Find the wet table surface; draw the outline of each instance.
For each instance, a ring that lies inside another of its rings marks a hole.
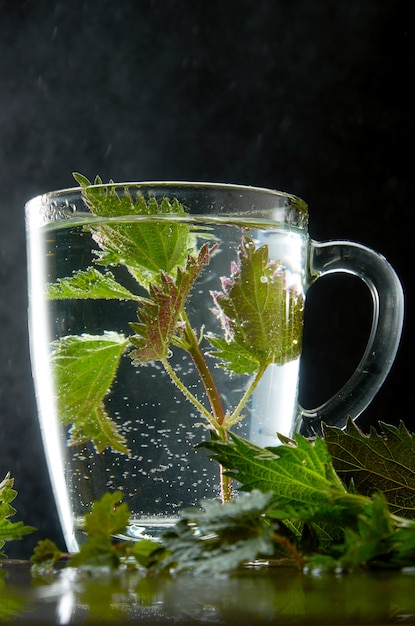
[[[230,575],[222,576],[182,574],[176,577],[166,576],[150,577],[141,573],[124,571],[115,573],[101,572],[87,573],[68,567],[40,576],[33,576],[29,562],[4,560],[0,564],[0,622],[26,623],[31,624],[114,623],[239,624],[259,624],[263,623],[290,624],[372,624],[415,623],[415,569],[399,572],[383,571],[342,574],[314,572],[305,574],[285,564],[271,566],[259,565],[245,567]]]

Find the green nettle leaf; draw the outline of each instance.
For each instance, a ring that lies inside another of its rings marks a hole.
[[[17,495],[17,491],[13,489],[14,480],[8,472],[5,477],[0,483],[0,550],[2,549],[6,541],[17,540],[28,534],[32,533],[35,529],[25,525],[21,522],[11,522],[10,518],[14,516],[16,511],[11,504]],[[0,557],[4,555],[0,552]]]
[[[231,342],[217,335],[210,334],[206,336],[211,345],[213,346],[214,350],[210,352],[210,355],[219,359],[219,365],[225,369],[237,374],[252,374],[256,373],[260,365],[260,360],[255,352],[249,346],[240,343],[234,338]]]
[[[129,556],[135,559],[138,564],[143,567],[148,569],[156,567],[163,557],[165,553],[165,548],[160,542],[153,539],[148,539],[144,538],[134,542],[129,552]]]
[[[240,437],[233,433],[229,433],[230,441],[224,441],[214,438],[210,441],[199,444],[212,452],[214,457],[226,470],[226,474],[234,478],[241,484],[240,489],[246,491],[257,489],[264,493],[273,492],[275,505],[281,512],[281,518],[285,515],[298,519],[310,520],[313,516],[331,519],[344,507],[343,501],[347,496],[347,492],[333,470],[331,463],[331,458],[324,441],[318,437],[313,443],[300,435],[295,435],[295,441],[287,440],[285,444],[274,448],[262,448]]]
[[[348,568],[365,564],[374,559],[379,559],[383,558],[393,551],[394,545],[397,546],[396,537],[389,510],[383,494],[377,493],[364,509],[358,517],[356,529],[347,528],[345,532],[344,552],[339,560],[339,564],[344,568]]]
[[[334,468],[346,485],[352,481],[357,492],[368,496],[377,491],[384,493],[392,513],[410,518],[415,518],[415,469],[414,465],[415,451],[415,439],[402,423],[397,427],[380,423],[384,433],[379,435],[373,427],[369,436],[363,434],[355,424],[350,420],[345,431],[331,427],[325,427],[325,440],[329,451],[332,456]]]
[[[106,332],[102,335],[97,336],[85,334],[77,336],[66,336],[52,343],[52,360],[54,371],[59,414],[64,424],[72,424],[69,443],[73,445],[92,440],[98,452],[103,451],[107,446],[122,453],[128,453],[125,439],[116,423],[111,420],[107,414],[103,400],[108,393],[114,380],[120,359],[128,343],[123,335],[113,332]]]
[[[47,297],[52,300],[73,299],[107,299],[130,300],[140,300],[139,296],[133,294],[115,280],[114,275],[110,272],[102,273],[91,267],[86,270],[75,272],[73,276],[59,279],[56,283],[49,283],[47,286]]]
[[[115,569],[119,566],[122,552],[113,541],[113,536],[119,533],[124,533],[130,517],[130,513],[127,504],[121,503],[122,493],[118,492],[106,492],[100,500],[94,502],[91,512],[86,515],[84,519],[87,538],[86,542],[81,546],[80,550],[73,558],[70,563],[71,567],[90,568],[103,568]],[[127,541],[124,546],[127,547]]]
[[[405,567],[413,567],[415,556],[415,522],[391,514],[384,493],[376,492],[369,498],[362,500],[362,506],[354,518],[342,519],[343,540],[331,544],[331,554],[318,552],[308,555],[306,559],[307,570],[312,571],[315,567],[319,570],[353,571],[361,567],[399,569]]]
[[[412,524],[403,524],[397,528],[388,540],[390,550],[388,554],[388,566],[393,568],[414,567],[415,559],[415,524],[412,519]]]
[[[90,513],[85,516],[85,524],[84,528],[88,535],[94,535],[98,536],[113,535],[124,531],[129,521],[130,515],[127,504],[121,502],[122,498],[122,493],[118,491],[116,492],[108,492],[104,494],[102,498],[94,503]]]
[[[218,573],[229,571],[238,567],[241,563],[272,555],[275,551],[274,528],[264,517],[264,513],[269,505],[272,494],[265,494],[255,490],[247,496],[238,498],[224,505],[217,501],[201,501],[201,510],[195,507],[182,512],[182,517],[173,530],[163,535],[163,541],[168,553],[161,561],[161,565],[165,568],[173,567],[176,572],[192,569],[196,575],[208,571]],[[155,567],[161,567],[158,562]]]
[[[210,247],[205,243],[200,250],[197,257],[190,255],[187,260],[186,266],[178,271],[176,280],[164,272],[161,276],[160,285],[150,285],[150,299],[142,299],[138,314],[140,323],[130,323],[135,333],[130,339],[131,343],[137,348],[129,354],[135,364],[141,364],[146,362],[166,359],[169,353],[169,347],[175,334],[181,331],[179,327],[185,301],[198,276],[209,261],[217,246]]]
[[[238,262],[233,268],[231,279],[222,278],[222,292],[212,293],[215,304],[216,313],[221,322],[225,332],[225,338],[210,334],[208,338],[214,348],[212,355],[221,360],[223,366],[236,373],[250,374],[272,363],[283,364],[298,357],[301,351],[302,326],[304,302],[304,296],[292,287],[287,287],[285,271],[277,261],[269,261],[267,245],[257,248],[249,238],[245,238],[239,250]]]
[[[118,219],[99,222],[86,226],[101,250],[97,252],[97,262],[104,265],[125,265],[142,286],[148,288],[150,284],[160,282],[160,271],[175,276],[178,268],[185,265],[188,255],[194,250],[196,242],[192,227],[183,221],[162,220],[169,216],[182,217],[187,215],[185,208],[175,199],[164,198],[159,201],[152,197],[146,199],[141,195],[132,196],[126,186],[121,195],[113,184],[92,188],[85,177],[75,175],[83,190],[85,201],[95,217],[112,218],[125,218],[124,222]]]
[[[69,556],[58,548],[56,544],[50,539],[46,539],[44,540],[40,540],[36,546],[30,559],[33,565],[33,570],[32,571],[41,573],[54,567],[54,565],[64,557]]]

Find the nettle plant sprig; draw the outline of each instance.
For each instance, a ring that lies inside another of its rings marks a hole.
[[[122,431],[122,420],[113,421],[108,412],[105,400],[114,382],[121,358],[127,355],[134,367],[157,362],[161,364],[173,382],[201,415],[220,440],[227,441],[229,429],[243,417],[243,410],[269,364],[284,364],[300,355],[304,298],[294,287],[287,287],[285,270],[277,260],[269,260],[268,245],[258,246],[244,233],[228,277],[223,277],[217,291],[212,291],[212,312],[221,322],[222,334],[205,333],[191,324],[186,307],[191,290],[220,247],[207,227],[192,223],[184,206],[177,199],[145,197],[139,193],[132,194],[127,186],[122,190],[112,182],[105,186],[97,176],[93,184],[81,174],[74,174],[92,218],[104,218],[85,224],[83,229],[91,234],[96,246],[92,265],[47,285],[48,299],[81,299],[128,300],[137,302],[137,319],[130,322],[131,334],[127,335],[107,329],[102,335],[83,334],[63,336],[52,343],[52,358],[61,419],[69,428],[69,443],[74,446],[91,440],[98,454],[107,448],[129,455],[128,443]],[[208,359],[208,354],[215,364],[230,374],[246,375],[249,381],[236,407],[225,411]],[[206,398],[197,398],[185,384],[171,364],[171,353],[180,349],[190,355],[204,388]],[[120,283],[111,270],[120,266],[126,268],[137,284],[138,295]],[[222,474],[222,497],[225,501],[231,497],[230,479]],[[124,218],[141,216],[137,221]]]

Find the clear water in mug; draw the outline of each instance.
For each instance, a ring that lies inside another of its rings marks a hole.
[[[66,335],[99,334],[109,330],[131,335],[129,322],[137,321],[137,302],[106,300],[72,300],[46,301],[44,284],[93,266],[95,244],[90,233],[80,226],[66,220],[32,232],[33,245],[42,251],[42,264],[31,268],[31,329],[35,376],[44,440],[61,517],[66,517],[66,525],[82,526],[82,518],[90,509],[91,503],[106,491],[121,490],[132,514],[129,536],[157,535],[176,520],[181,509],[197,504],[202,499],[219,497],[219,469],[216,462],[209,459],[206,450],[194,447],[209,436],[205,420],[175,386],[159,362],[135,367],[127,355],[122,357],[115,381],[105,399],[108,414],[118,423],[131,451],[129,456],[108,450],[98,454],[93,445],[67,446],[68,430],[60,425],[54,400],[53,373],[50,369],[50,342]],[[287,283],[303,294],[303,273],[306,242],[304,233],[286,229],[264,222],[263,228],[239,226],[234,219],[231,226],[219,221],[205,224],[214,240],[220,243],[220,251],[213,257],[195,285],[187,302],[187,312],[195,331],[222,333],[220,323],[212,311],[213,303],[210,291],[221,290],[221,277],[229,276],[243,235],[251,237],[257,246],[268,244],[270,260],[278,260],[285,270]],[[281,366],[270,365],[243,414],[243,420],[232,429],[262,446],[278,445],[277,433],[292,434],[297,409],[298,359]],[[206,357],[211,368],[225,409],[236,407],[250,380],[248,376],[231,375],[215,365],[214,359]],[[191,358],[184,351],[174,348],[170,362],[182,380],[201,401],[206,404],[205,394]],[[124,268],[110,268],[118,280],[135,293],[139,293],[136,283]]]

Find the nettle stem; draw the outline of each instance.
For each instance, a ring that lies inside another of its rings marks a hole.
[[[219,430],[223,426],[225,419],[225,415],[219,393],[211,372],[208,366],[195,333],[188,320],[186,320],[185,337],[189,353],[193,360],[205,389],[212,413],[211,421],[220,436]]]
[[[206,361],[195,333],[188,320],[186,320],[185,335],[188,346],[188,350],[193,360],[205,389],[212,413],[209,422],[213,425],[218,436],[224,441],[228,440],[228,435],[227,431],[224,427],[225,423],[225,414],[217,387]],[[231,500],[233,496],[232,484],[232,480],[229,476],[225,475],[223,466],[220,464],[219,470],[220,476],[221,499],[223,503]]]
[[[225,418],[225,425],[227,430],[233,425],[240,421],[241,417],[241,413],[260,381],[266,370],[268,366],[267,364],[262,364],[243,395],[237,406],[231,415]]]
[[[185,314],[183,314],[184,329],[182,339],[175,344],[188,352],[194,363],[204,387],[210,407],[210,411],[197,399],[179,378],[167,359],[162,360],[163,365],[170,377],[186,397],[208,421],[222,441],[228,441],[228,430],[241,419],[241,413],[263,375],[267,366],[262,365],[246,390],[232,414],[225,413],[218,389],[200,346],[200,342],[197,337],[195,332]],[[220,464],[220,482],[222,503],[229,501],[233,498],[232,479],[225,474],[224,468]]]
[[[200,347],[200,343],[184,311],[182,315],[184,323],[184,332],[181,340],[173,343],[188,352],[194,363],[204,387],[210,407],[210,411],[197,399],[180,379],[170,364],[167,358],[161,362],[170,377],[183,394],[198,410],[207,420],[222,441],[226,441],[228,437],[227,429],[225,424],[226,418],[219,392],[210,370],[207,364],[203,353]],[[220,464],[220,477],[221,499],[223,503],[232,500],[232,479],[224,474],[224,469]]]
[[[172,381],[173,381],[183,394],[198,410],[211,424],[212,421],[212,416],[206,408],[189,390],[184,384],[171,366],[168,359],[162,360],[162,364]]]

